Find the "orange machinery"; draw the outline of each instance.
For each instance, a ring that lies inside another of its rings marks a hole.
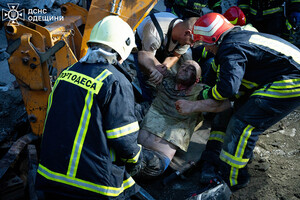
[[[78,61],[85,53],[87,49],[86,43],[89,37],[92,28],[97,22],[109,14],[118,15],[123,19],[135,30],[140,23],[147,15],[159,0],[93,0],[90,7],[89,11],[72,3],[68,3],[61,6],[61,12],[65,20],[55,22],[44,27],[28,21],[23,21],[18,25],[5,24],[6,35],[9,42],[7,52],[11,54],[8,60],[9,64],[10,72],[15,75],[17,82],[19,83],[32,131],[35,135],[41,135],[43,131],[44,122],[46,114],[48,97],[52,89],[52,84],[55,80],[58,74],[65,68]]]

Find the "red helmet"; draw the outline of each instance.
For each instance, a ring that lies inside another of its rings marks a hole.
[[[224,16],[218,13],[209,13],[199,18],[194,25],[193,28],[192,35],[193,33],[193,41],[195,42],[194,47],[205,44],[209,45],[210,44],[216,44],[216,43],[222,34],[228,30],[234,27]]]
[[[240,8],[236,6],[234,6],[230,7],[224,14],[224,17],[227,19],[234,25],[244,26],[246,23],[246,18],[243,12]]]

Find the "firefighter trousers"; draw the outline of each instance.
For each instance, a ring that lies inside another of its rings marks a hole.
[[[226,128],[226,132],[218,131],[212,131],[206,149],[203,153],[202,158],[216,157],[214,156],[219,153],[219,164],[221,165],[220,169],[223,179],[231,186],[239,184],[239,182],[243,181],[242,172],[245,168],[249,160],[252,156],[254,148],[260,134],[289,114],[291,112],[300,106],[300,97],[290,98],[267,98],[256,95],[251,97],[236,110],[231,117],[227,126],[223,124],[223,125],[219,127],[219,130]],[[222,120],[222,116],[219,120]]]

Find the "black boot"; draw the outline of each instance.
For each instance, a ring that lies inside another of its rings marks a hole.
[[[211,183],[213,179],[217,178],[221,177],[220,176],[217,170],[217,167],[211,163],[206,161],[205,160],[203,164],[202,164],[200,176],[200,183],[203,184],[209,184]]]

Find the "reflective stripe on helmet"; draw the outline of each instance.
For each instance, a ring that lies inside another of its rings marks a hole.
[[[218,15],[217,15],[214,21],[207,27],[197,26],[195,24],[194,29],[194,34],[197,34],[205,36],[211,36],[222,26],[224,22],[220,16]]]

